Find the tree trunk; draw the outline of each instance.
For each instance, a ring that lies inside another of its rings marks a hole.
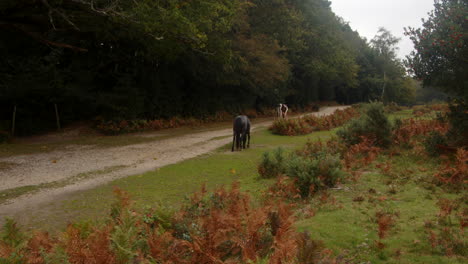
[[[16,112],[17,108],[15,104],[14,107],[12,118],[12,122],[11,135],[13,137],[15,133],[15,128],[16,116]]]
[[[54,103],[55,111],[56,118],[57,130],[60,131],[61,129],[59,116],[57,104]]]
[[[381,99],[382,102],[384,102],[384,96],[386,84],[386,74],[384,70],[384,74],[383,79],[384,80],[382,92]]]

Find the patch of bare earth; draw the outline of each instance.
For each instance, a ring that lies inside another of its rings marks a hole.
[[[65,199],[69,194],[92,188],[119,178],[142,173],[164,166],[172,164],[210,152],[231,142],[232,128],[227,128],[208,131],[196,131],[189,134],[160,139],[155,136],[153,141],[125,146],[101,148],[95,146],[69,145],[51,152],[22,155],[0,158],[0,187],[0,193],[17,188],[28,186],[47,186],[44,188],[38,188],[34,191],[5,201],[0,204],[0,223],[6,217],[20,217],[22,212],[40,210],[42,204]],[[333,113],[337,109],[346,108],[343,106],[322,108],[320,112],[311,114],[318,115],[325,115]],[[266,121],[252,125],[254,129],[270,125],[272,121]],[[147,132],[144,137],[151,136]],[[170,134],[170,130],[165,132]]]

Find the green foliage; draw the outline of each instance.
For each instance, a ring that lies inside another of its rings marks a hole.
[[[468,74],[468,65],[465,58],[468,57],[468,45],[467,41],[468,35],[468,21],[465,16],[468,12],[468,3],[465,1],[453,0],[442,0],[434,2],[434,9],[429,14],[429,18],[424,20],[422,28],[407,28],[405,32],[413,42],[415,49],[406,59],[405,63],[415,76],[423,80],[425,86],[433,86],[441,88],[445,91],[457,96],[463,97],[466,101],[468,97],[466,77]]]
[[[341,169],[342,167],[341,160],[338,155],[333,155],[326,153],[321,153],[312,158],[305,157],[297,155],[294,155],[288,160],[287,165],[286,174],[290,177],[296,180],[296,184],[300,191],[301,197],[307,197],[317,191],[332,187],[343,179],[344,173]]]
[[[328,147],[321,144],[308,144],[306,148],[302,151],[294,152],[286,155],[283,148],[278,148],[270,152],[265,152],[258,167],[258,171],[263,178],[270,178],[285,175],[293,179],[296,186],[299,190],[302,197],[307,197],[318,191],[335,186],[339,182],[343,179],[345,173],[341,170],[342,166],[340,156],[337,149]]]
[[[458,147],[464,146],[468,146],[468,101],[464,100],[455,100],[450,103],[449,106],[450,111],[447,114],[447,118],[449,122],[450,126],[449,130],[447,134],[447,138],[450,144],[450,145]]]
[[[439,155],[440,153],[440,146],[446,146],[447,144],[447,138],[439,132],[435,131],[433,131],[424,139],[423,144],[427,153],[431,156],[435,157]]]
[[[351,121],[343,128],[338,131],[337,134],[347,145],[352,145],[360,143],[363,136],[375,140],[376,146],[387,147],[391,142],[391,136],[392,126],[386,114],[382,103],[372,103],[365,106],[363,110],[363,113],[359,119],[355,119]]]
[[[0,238],[2,242],[9,246],[13,248],[17,248],[19,247],[25,242],[26,236],[20,229],[17,225],[15,221],[13,219],[7,218],[4,225],[3,226],[0,234]]]
[[[258,171],[262,178],[271,178],[279,176],[286,172],[286,160],[288,159],[287,155],[282,147],[279,147],[272,151],[264,152],[262,156],[262,159],[258,167]]]
[[[0,43],[0,85],[0,124],[11,124],[12,108],[17,107],[16,136],[38,133],[55,128],[54,104],[58,106],[62,127],[78,120],[88,120],[100,116],[111,134],[116,132],[115,122],[123,120],[153,120],[192,117],[202,119],[219,111],[240,113],[245,108],[270,109],[281,101],[298,108],[323,100],[351,103],[380,98],[383,79],[381,70],[383,63],[378,53],[347,24],[332,12],[329,0],[296,1],[225,0],[221,1],[148,0],[135,1],[10,1],[0,7],[0,16],[4,17],[0,37],[11,41]],[[388,71],[386,100],[405,103],[411,99],[401,93],[409,92],[408,83],[401,80],[396,63]],[[0,125],[0,130],[10,130],[7,126]]]
[[[146,245],[146,241],[142,238],[140,236],[143,230],[136,224],[137,219],[130,214],[132,212],[126,211],[121,213],[118,224],[113,231],[111,238],[112,247],[116,257],[118,263],[126,263],[133,262],[137,255],[137,251],[144,249]]]

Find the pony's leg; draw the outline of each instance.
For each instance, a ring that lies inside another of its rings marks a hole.
[[[246,149],[246,139],[247,141],[246,133],[243,133],[242,136],[242,148],[245,149]]]
[[[233,138],[232,149],[232,153],[234,150],[234,145],[236,141],[236,135],[237,134],[233,133]]]
[[[250,146],[250,132],[247,133],[248,139],[247,147],[249,148]]]

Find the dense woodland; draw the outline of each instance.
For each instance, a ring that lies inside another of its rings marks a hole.
[[[16,105],[16,134],[25,134],[55,127],[55,104],[62,122],[93,119],[100,116],[107,120],[169,118],[174,116],[203,118],[219,111],[238,113],[244,109],[262,110],[282,101],[300,108],[316,101],[335,101],[348,104],[361,101],[380,100],[405,104],[412,102],[417,83],[406,75],[402,62],[395,57],[395,45],[399,40],[382,28],[371,41],[364,39],[344,21],[333,13],[328,0],[202,0],[198,1],[178,0],[7,0],[0,3],[0,121],[0,130],[9,131],[13,112]]]

